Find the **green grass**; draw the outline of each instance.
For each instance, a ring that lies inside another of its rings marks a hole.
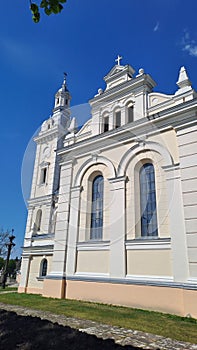
[[[14,292],[6,294],[0,293],[0,302],[8,304],[17,305],[34,309],[46,311],[56,314],[62,314],[66,316],[92,320],[95,321],[111,325],[148,332],[183,341],[187,341],[193,343],[197,343],[197,319],[180,317],[173,315],[124,307],[113,306],[109,305],[72,300],[64,300],[49,298],[45,298],[39,295],[27,294],[19,294]]]
[[[0,285],[0,293],[6,292],[9,291],[17,291],[18,288],[16,287],[8,287],[6,286],[4,290]]]

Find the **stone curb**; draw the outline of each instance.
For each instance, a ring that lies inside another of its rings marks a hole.
[[[64,326],[68,326],[79,330],[88,334],[97,336],[98,338],[107,339],[109,338],[114,340],[118,344],[123,346],[125,345],[129,345],[143,349],[147,349],[168,350],[197,350],[197,344],[193,344],[186,342],[178,341],[152,334],[139,331],[112,326],[95,322],[94,321],[78,319],[62,315],[58,315],[45,311],[29,309],[24,307],[19,306],[0,303],[0,309],[16,312],[18,315],[25,316],[39,317],[40,319],[44,319]]]

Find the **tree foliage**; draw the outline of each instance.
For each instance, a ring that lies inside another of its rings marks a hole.
[[[32,18],[35,23],[38,23],[40,20],[40,12],[43,8],[45,14],[49,16],[49,15],[53,14],[57,14],[61,12],[64,6],[61,4],[66,2],[66,0],[36,0],[36,2],[32,2],[32,0],[30,0],[30,7],[32,14]]]

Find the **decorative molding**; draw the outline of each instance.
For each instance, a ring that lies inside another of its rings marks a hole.
[[[95,161],[91,159],[87,159],[89,160],[85,161],[79,169],[75,177],[74,183],[74,187],[76,186],[80,186],[81,182],[82,179],[86,171],[93,165],[95,165]],[[116,172],[115,168],[113,164],[110,160],[103,156],[98,156],[97,159],[96,164],[100,163],[106,165],[110,171],[112,177],[114,177],[116,176]]]
[[[96,241],[92,242],[88,241],[90,242],[78,242],[77,245],[77,251],[97,251],[106,250],[110,250],[110,241]]]
[[[135,145],[125,152],[119,163],[117,172],[118,176],[124,176],[124,175],[131,160],[139,153],[143,151],[154,151],[157,153],[161,154],[163,158],[165,166],[169,166],[174,164],[173,159],[171,155],[167,149],[163,145],[158,143],[159,142],[148,141],[144,141],[142,145],[141,143]]]
[[[159,287],[174,288],[190,290],[197,290],[197,283],[191,282],[190,281],[183,283],[173,282],[172,277],[146,276],[139,278],[139,276],[131,276],[120,279],[121,278],[116,278],[100,277],[99,275],[95,274],[78,273],[72,276],[67,276],[66,280],[77,281],[87,282],[98,283],[103,283],[122,284],[133,285],[150,286]]]
[[[139,239],[127,241],[125,242],[126,250],[167,250],[171,249],[171,240],[170,238],[158,239],[145,239],[141,238],[143,239]]]

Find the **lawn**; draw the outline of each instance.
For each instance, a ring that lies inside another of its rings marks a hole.
[[[5,289],[3,289],[0,285],[0,293],[10,291],[17,291],[18,288],[16,287],[5,287]]]
[[[72,300],[55,299],[51,298],[45,298],[39,295],[27,294],[19,294],[14,292],[12,293],[0,293],[0,302],[8,304],[17,305],[34,309],[46,311],[56,314],[62,314],[66,316],[92,320],[94,321],[116,326],[148,332],[183,341],[187,341],[193,343],[197,343],[197,320],[190,318],[186,318],[162,313],[116,306]]]

